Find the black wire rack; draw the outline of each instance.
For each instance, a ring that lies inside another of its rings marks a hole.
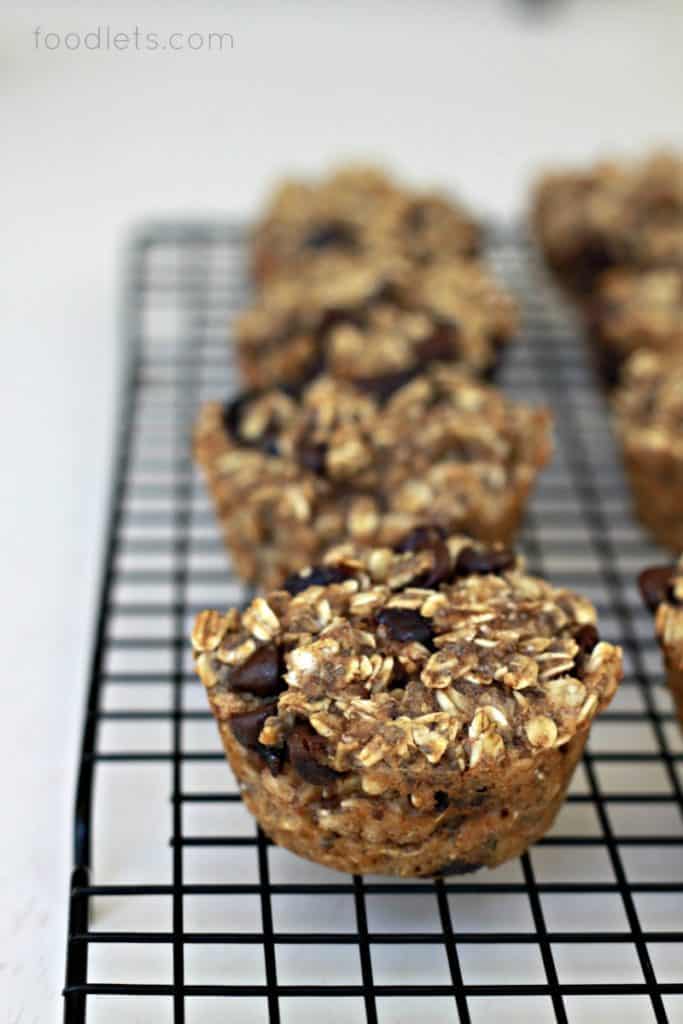
[[[306,862],[270,844],[244,809],[192,670],[188,636],[196,611],[243,601],[245,595],[232,573],[188,450],[191,427],[200,400],[226,396],[237,387],[226,341],[226,324],[245,299],[242,233],[232,226],[162,224],[143,230],[129,250],[125,306],[129,355],[78,784],[64,999],[67,1024],[121,1022],[244,1022],[354,1024],[445,1024],[449,1022],[683,1022],[683,744],[664,685],[650,617],[642,610],[633,582],[637,570],[661,557],[633,520],[609,430],[604,399],[597,389],[572,316],[547,282],[519,232],[493,232],[489,259],[524,302],[524,339],[511,351],[502,379],[510,394],[552,405],[557,421],[557,455],[539,483],[519,542],[531,570],[586,593],[599,608],[602,635],[624,646],[626,676],[612,707],[596,723],[567,801],[551,833],[521,859],[492,872],[435,882],[345,876]]]

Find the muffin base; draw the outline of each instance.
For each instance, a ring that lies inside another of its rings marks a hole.
[[[236,741],[227,722],[221,722],[220,729],[226,754],[240,785],[245,804],[274,843],[312,861],[343,872],[407,877],[464,874],[485,866],[491,868],[520,855],[550,828],[563,802],[572,774],[585,746],[588,728],[574,736],[565,746],[544,751],[506,771],[493,766],[487,775],[477,774],[476,785],[461,774],[435,768],[428,792],[424,781],[389,773],[374,782],[387,788],[376,796],[362,792],[360,780],[348,776],[324,788],[303,782],[287,764],[275,778],[258,755],[243,748]]]

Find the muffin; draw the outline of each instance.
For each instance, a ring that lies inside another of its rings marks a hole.
[[[421,877],[469,872],[518,856],[549,829],[561,805],[594,718],[610,701],[621,677],[621,651],[599,639],[593,606],[581,596],[525,574],[522,562],[502,546],[486,547],[463,536],[446,537],[439,528],[426,526],[411,531],[395,548],[369,548],[349,542],[327,553],[322,564],[287,579],[283,589],[255,598],[245,611],[203,611],[197,618],[192,639],[197,668],[246,805],[273,841],[308,859],[345,872]]]
[[[298,395],[279,389],[241,396],[224,407],[215,401],[202,407],[195,430],[195,457],[203,469],[236,571],[244,580],[267,587],[277,586],[291,573],[318,561],[325,548],[348,537],[369,544],[390,544],[427,518],[450,532],[463,529],[480,539],[508,541],[516,532],[535,478],[552,453],[550,412],[515,402],[456,367],[437,365],[390,393],[370,391],[321,375]]]
[[[321,371],[339,379],[363,383],[413,375],[433,361],[457,361],[481,376],[491,376],[518,325],[518,308],[512,298],[479,264],[451,261],[412,271],[401,258],[380,255],[360,261],[338,256],[324,257],[306,271],[282,274],[265,285],[252,306],[238,317],[235,327],[237,354],[242,375],[249,387],[264,388],[284,384],[300,385]]]
[[[597,283],[595,297],[589,312],[589,322],[596,352],[596,358],[604,380],[610,386],[617,382],[620,366],[628,356],[641,347],[664,353],[683,353],[683,268],[636,271],[622,268],[606,272]]]
[[[668,267],[683,268],[683,158],[675,153],[661,152],[635,163],[601,162],[588,169],[547,174],[535,188],[532,210],[532,225],[546,259],[563,284],[580,299],[589,299],[602,272],[613,267],[648,269]]]
[[[625,465],[638,517],[660,543],[678,553],[683,549],[683,390],[683,354],[666,355],[642,349],[633,355],[626,364],[614,400],[616,432],[621,445]]]
[[[292,273],[307,269],[322,256],[340,254],[352,260],[379,250],[389,251],[421,264],[444,258],[470,258],[480,249],[481,233],[479,226],[458,203],[438,193],[406,191],[378,168],[352,165],[340,168],[316,182],[284,181],[276,191],[251,236],[251,271],[258,284],[281,272]]]
[[[674,700],[680,724],[683,728],[683,556],[681,556],[676,565],[656,566],[643,571],[639,578],[639,586],[645,603],[655,616],[655,628],[666,670],[668,684]]]

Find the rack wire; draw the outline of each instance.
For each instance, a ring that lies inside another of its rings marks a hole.
[[[531,248],[519,231],[492,231],[489,259],[524,302],[524,339],[511,351],[502,379],[510,394],[552,404],[557,422],[557,455],[539,483],[520,539],[530,570],[585,592],[598,606],[602,634],[624,647],[626,676],[613,705],[597,722],[564,808],[550,834],[519,861],[474,876],[417,882],[342,875],[300,860],[270,844],[243,808],[192,669],[187,639],[193,615],[203,607],[241,602],[245,596],[225,557],[203,487],[191,463],[188,440],[199,401],[236,390],[224,330],[246,295],[241,231],[231,225],[157,224],[142,230],[128,252],[125,304],[128,355],[103,576],[77,790],[64,999],[67,1024],[87,1022],[298,1022],[391,1024],[500,1021],[509,1022],[683,1022],[683,744],[664,685],[650,618],[642,608],[633,581],[640,567],[662,558],[631,517],[628,496],[610,437],[604,400],[587,365],[577,325],[536,264]]]

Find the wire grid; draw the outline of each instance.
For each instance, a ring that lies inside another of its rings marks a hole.
[[[433,882],[350,877],[305,862],[269,843],[243,808],[192,669],[188,638],[193,615],[204,607],[240,603],[246,595],[230,571],[201,481],[190,463],[189,435],[199,401],[235,391],[236,379],[226,348],[225,325],[246,299],[241,233],[231,226],[150,225],[129,252],[125,314],[130,351],[78,788],[65,991],[65,1021],[93,1022],[295,1022],[390,1024],[499,1021],[513,1022],[683,1021],[683,745],[665,688],[650,616],[642,609],[633,581],[640,567],[662,558],[633,521],[599,393],[570,314],[535,265],[530,247],[519,232],[493,232],[489,259],[524,301],[524,340],[511,350],[503,378],[510,394],[552,404],[558,425],[556,458],[540,480],[520,540],[531,570],[586,593],[598,606],[602,635],[624,646],[626,676],[614,703],[595,726],[558,822],[529,855],[491,872]]]

